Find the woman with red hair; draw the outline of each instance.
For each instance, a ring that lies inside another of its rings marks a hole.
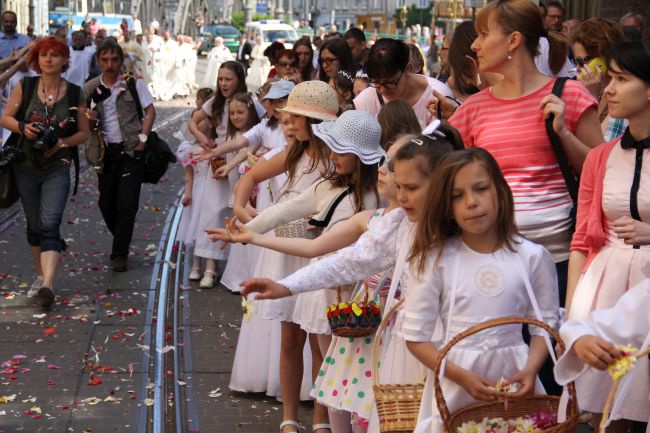
[[[29,53],[28,62],[31,68],[40,73],[41,77],[25,77],[16,87],[11,95],[0,124],[12,132],[5,146],[14,146],[20,155],[12,163],[14,177],[27,221],[27,237],[32,253],[36,276],[28,295],[38,297],[42,307],[49,308],[54,301],[53,283],[60,254],[65,244],[61,237],[60,226],[70,187],[70,165],[72,160],[78,158],[77,146],[87,141],[89,137],[88,120],[84,114],[86,99],[79,87],[62,79],[62,73],[68,68],[69,50],[66,43],[54,37],[48,37],[37,41]]]

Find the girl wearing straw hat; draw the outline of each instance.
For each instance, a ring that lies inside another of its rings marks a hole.
[[[315,215],[310,222],[314,229],[325,231],[363,209],[375,209],[379,203],[376,187],[377,174],[376,165],[385,157],[380,145],[381,128],[374,117],[365,112],[351,111],[344,113],[337,121],[314,124],[308,119],[329,116],[334,120],[337,107],[336,95],[326,83],[313,81],[300,84],[290,93],[288,104],[282,111],[289,114],[291,124],[298,141],[323,142],[331,151],[332,166],[329,174],[313,184],[299,195],[267,209],[247,224],[248,228],[258,233],[263,233],[291,222]],[[302,344],[285,344],[286,340],[304,342],[305,332],[319,335],[319,341],[322,353],[326,352],[330,342],[329,327],[324,311],[326,306],[336,301],[330,291],[321,290],[297,298],[290,323],[283,322],[282,349],[281,356],[286,360],[280,373],[283,399],[285,403],[282,427],[285,432],[297,431],[297,409],[287,407],[287,397],[293,402],[298,399],[287,394],[297,389],[297,373],[301,371]],[[325,416],[321,406],[320,413],[315,412],[313,429],[320,433],[331,428],[324,422]],[[322,360],[320,353],[314,353],[313,363],[318,366]]]

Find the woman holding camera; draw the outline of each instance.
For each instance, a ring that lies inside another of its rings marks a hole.
[[[84,113],[86,99],[79,87],[62,79],[62,73],[68,68],[69,48],[64,42],[54,37],[47,37],[36,42],[29,54],[28,64],[42,76],[23,79],[11,95],[0,124],[13,132],[9,142],[17,146],[20,156],[13,160],[13,168],[16,185],[20,196],[27,222],[27,237],[31,250],[37,276],[28,294],[39,298],[42,307],[49,308],[54,301],[53,283],[60,254],[64,246],[60,233],[60,226],[70,187],[70,163],[78,156],[76,147],[89,139],[88,121]]]

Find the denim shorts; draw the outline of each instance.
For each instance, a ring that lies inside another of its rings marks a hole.
[[[63,244],[60,232],[60,227],[70,188],[70,178],[69,167],[64,167],[37,174],[15,168],[14,173],[16,184],[21,200],[27,223],[27,239],[30,246],[36,247],[40,246],[42,252],[49,251],[61,252]]]

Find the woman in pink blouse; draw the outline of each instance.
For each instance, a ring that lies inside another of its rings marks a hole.
[[[558,269],[559,284],[562,301],[565,289],[572,221],[570,215],[573,205],[545,128],[545,118],[551,113],[555,113],[554,130],[560,138],[565,155],[575,171],[579,173],[588,151],[603,141],[596,113],[596,101],[580,82],[570,81],[566,83],[561,100],[551,94],[555,80],[539,72],[534,63],[540,37],[546,36],[550,44],[550,64],[554,71],[562,67],[566,58],[567,44],[560,34],[555,32],[546,33],[540,9],[531,0],[495,0],[487,5],[476,18],[478,37],[471,46],[477,54],[480,72],[499,73],[504,77],[499,83],[469,97],[456,111],[449,122],[459,130],[467,147],[480,147],[486,149],[495,157],[514,195],[517,225],[521,233],[531,240],[545,246],[552,255]]]

